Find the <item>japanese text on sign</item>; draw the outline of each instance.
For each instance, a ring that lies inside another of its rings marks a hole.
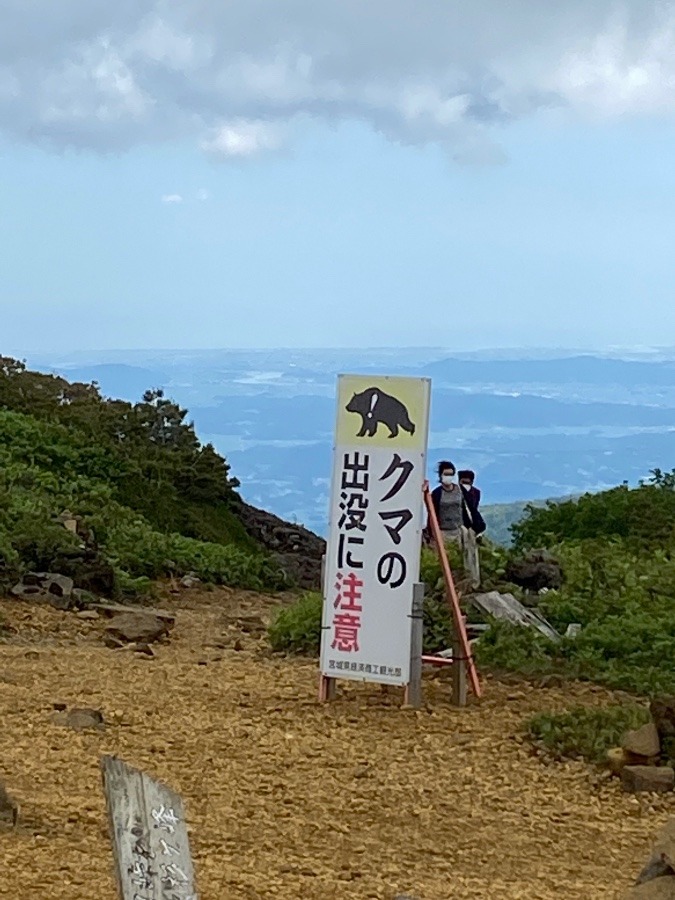
[[[341,376],[338,383],[338,417],[331,493],[330,526],[324,585],[324,611],[322,625],[322,672],[336,676],[404,684],[409,672],[410,617],[413,586],[418,577],[422,521],[422,485],[424,481],[429,389],[428,379],[383,378],[373,381],[357,376]]]

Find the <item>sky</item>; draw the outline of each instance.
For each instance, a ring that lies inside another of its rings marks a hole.
[[[191,0],[86,0],[0,0],[0,352],[158,348],[441,346],[460,351],[491,347],[563,347],[656,346],[675,343],[675,265],[675,0],[567,0],[563,5],[531,0],[414,0]]]

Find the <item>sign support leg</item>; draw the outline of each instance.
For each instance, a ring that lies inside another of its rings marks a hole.
[[[325,702],[335,699],[337,685],[335,679],[320,673],[319,680],[319,702]],[[325,595],[326,557],[324,553],[321,559],[321,588],[325,604]]]
[[[456,629],[454,629],[452,647],[453,653],[452,678],[452,704],[459,707],[465,707],[467,704],[467,660],[465,656],[463,643]]]
[[[410,680],[406,686],[404,704],[416,708],[420,708],[422,704],[422,663],[423,641],[423,610],[425,587],[424,583],[416,583],[413,587],[412,609],[411,616],[411,647]]]

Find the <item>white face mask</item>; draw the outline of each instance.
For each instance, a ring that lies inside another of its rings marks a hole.
[[[454,482],[454,476],[447,475],[443,475],[441,479],[442,484],[446,486],[452,485]]]

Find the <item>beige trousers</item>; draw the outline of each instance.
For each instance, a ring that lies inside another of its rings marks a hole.
[[[451,542],[457,544],[462,548],[464,568],[470,580],[471,586],[474,590],[480,586],[480,571],[479,552],[475,532],[462,525],[455,531],[443,531],[441,532],[446,543]]]

